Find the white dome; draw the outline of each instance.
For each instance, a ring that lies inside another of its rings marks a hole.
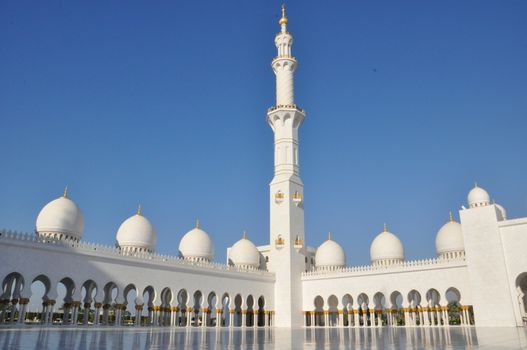
[[[467,198],[468,200],[469,207],[472,208],[481,206],[485,206],[490,204],[490,197],[488,193],[482,188],[477,186],[477,183],[474,188],[470,191]]]
[[[501,220],[507,220],[507,213],[505,208],[501,205],[497,203],[494,203],[498,211],[500,212],[501,216]]]
[[[116,237],[117,245],[123,249],[128,249],[126,250],[134,249],[145,250],[150,252],[154,252],[156,248],[156,243],[157,241],[155,228],[147,218],[141,215],[139,210],[137,214],[130,217],[123,222],[118,229]]]
[[[441,227],[436,236],[435,244],[436,246],[436,253],[440,256],[447,253],[456,252],[464,252],[464,242],[463,238],[461,225],[453,219],[452,214],[451,214],[449,222],[448,222]]]
[[[213,260],[214,252],[213,242],[212,241],[208,234],[199,227],[198,223],[195,228],[186,233],[181,240],[179,246],[179,252],[182,257],[186,259],[193,260],[205,260],[209,261]]]
[[[256,246],[251,241],[247,239],[244,232],[243,238],[236,242],[231,248],[229,252],[229,260],[236,266],[255,268],[259,268],[260,264],[260,254]]]
[[[315,265],[317,269],[324,269],[338,267],[344,267],[346,264],[346,258],[345,253],[342,247],[336,242],[331,239],[330,235],[327,240],[320,245],[316,251],[315,260]]]
[[[372,263],[383,261],[391,262],[404,260],[404,249],[402,244],[398,237],[392,233],[388,231],[386,225],[384,231],[377,235],[373,241],[370,247],[370,254]]]
[[[44,206],[38,215],[36,222],[36,230],[39,235],[61,238],[61,236],[65,236],[65,238],[71,238],[75,240],[80,240],[82,237],[84,229],[84,221],[82,213],[79,207],[71,200],[67,196],[66,190],[64,196],[58,198],[50,202]]]

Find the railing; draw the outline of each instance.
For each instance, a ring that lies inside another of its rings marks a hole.
[[[460,264],[465,263],[465,257],[449,258],[436,258],[417,260],[406,261],[389,265],[369,265],[345,267],[341,267],[325,270],[314,270],[302,273],[302,277],[313,277],[330,275],[334,276],[337,275],[354,273],[375,272],[390,272],[394,270],[408,269],[437,267]]]
[[[304,113],[304,110],[295,104],[291,104],[289,105],[276,105],[269,108],[268,109],[268,113],[269,113],[275,110],[282,108],[294,109],[300,112]]]
[[[195,267],[231,272],[240,272],[255,275],[272,277],[274,274],[265,270],[244,268],[237,266],[232,266],[216,262],[200,261],[193,261],[187,260],[178,256],[165,255],[145,252],[126,252],[112,246],[94,243],[84,242],[77,242],[70,240],[45,237],[40,237],[35,234],[31,234],[8,230],[0,230],[0,242],[3,240],[20,241],[24,241],[48,247],[52,246],[73,248],[82,252],[91,253],[112,257],[124,257],[155,263],[168,263],[173,265]]]

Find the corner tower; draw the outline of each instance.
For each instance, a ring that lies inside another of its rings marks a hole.
[[[282,15],[279,22],[281,28],[274,39],[278,54],[272,61],[272,67],[276,77],[276,105],[268,109],[267,120],[274,133],[274,176],[270,186],[270,258],[268,269],[274,272],[276,276],[274,301],[276,314],[275,325],[279,327],[294,327],[303,325],[302,312],[302,290],[300,277],[305,268],[304,253],[304,233],[303,184],[300,178],[299,169],[299,154],[298,131],[305,117],[304,111],[295,104],[293,78],[297,65],[297,61],[292,55],[293,36],[287,30],[288,20],[285,13],[285,7],[282,5]]]

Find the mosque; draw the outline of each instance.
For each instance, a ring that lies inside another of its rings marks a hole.
[[[267,120],[274,133],[274,173],[269,192],[270,216],[269,245],[256,246],[245,234],[227,250],[228,262],[215,262],[213,239],[198,223],[181,238],[178,252],[171,256],[156,254],[156,230],[141,210],[123,221],[116,234],[116,247],[85,242],[83,238],[84,221],[81,209],[70,197],[67,192],[45,205],[37,216],[35,234],[26,234],[4,230],[0,231],[0,323],[25,323],[77,325],[111,325],[187,327],[447,327],[456,325],[501,326],[525,326],[527,317],[527,217],[508,220],[505,207],[491,201],[488,192],[478,186],[471,189],[457,221],[453,214],[438,231],[435,240],[437,256],[424,260],[406,261],[403,243],[387,226],[373,240],[370,248],[371,266],[346,266],[345,251],[331,236],[317,248],[305,246],[303,182],[300,177],[298,132],[306,116],[305,111],[295,104],[293,79],[298,60],[292,55],[293,35],[287,30],[288,20],[283,7],[276,39],[277,56],[271,62],[276,79],[276,104],[267,110]],[[33,295],[31,286],[36,282],[43,287],[43,295]],[[36,299],[42,307],[32,313],[27,306]]]

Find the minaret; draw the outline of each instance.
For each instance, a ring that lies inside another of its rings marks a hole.
[[[267,120],[274,133],[274,176],[270,186],[270,241],[271,249],[268,269],[276,273],[275,294],[275,325],[281,327],[303,326],[302,311],[302,298],[301,273],[305,270],[304,251],[304,231],[303,184],[299,176],[298,141],[298,130],[304,119],[305,115],[302,109],[295,105],[294,99],[293,76],[297,66],[297,61],[292,55],[293,36],[287,31],[288,20],[285,13],[285,7],[282,5],[282,15],[279,21],[281,28],[280,32],[276,34],[275,41],[278,53],[272,62],[272,67],[276,77],[276,105],[268,109]]]

